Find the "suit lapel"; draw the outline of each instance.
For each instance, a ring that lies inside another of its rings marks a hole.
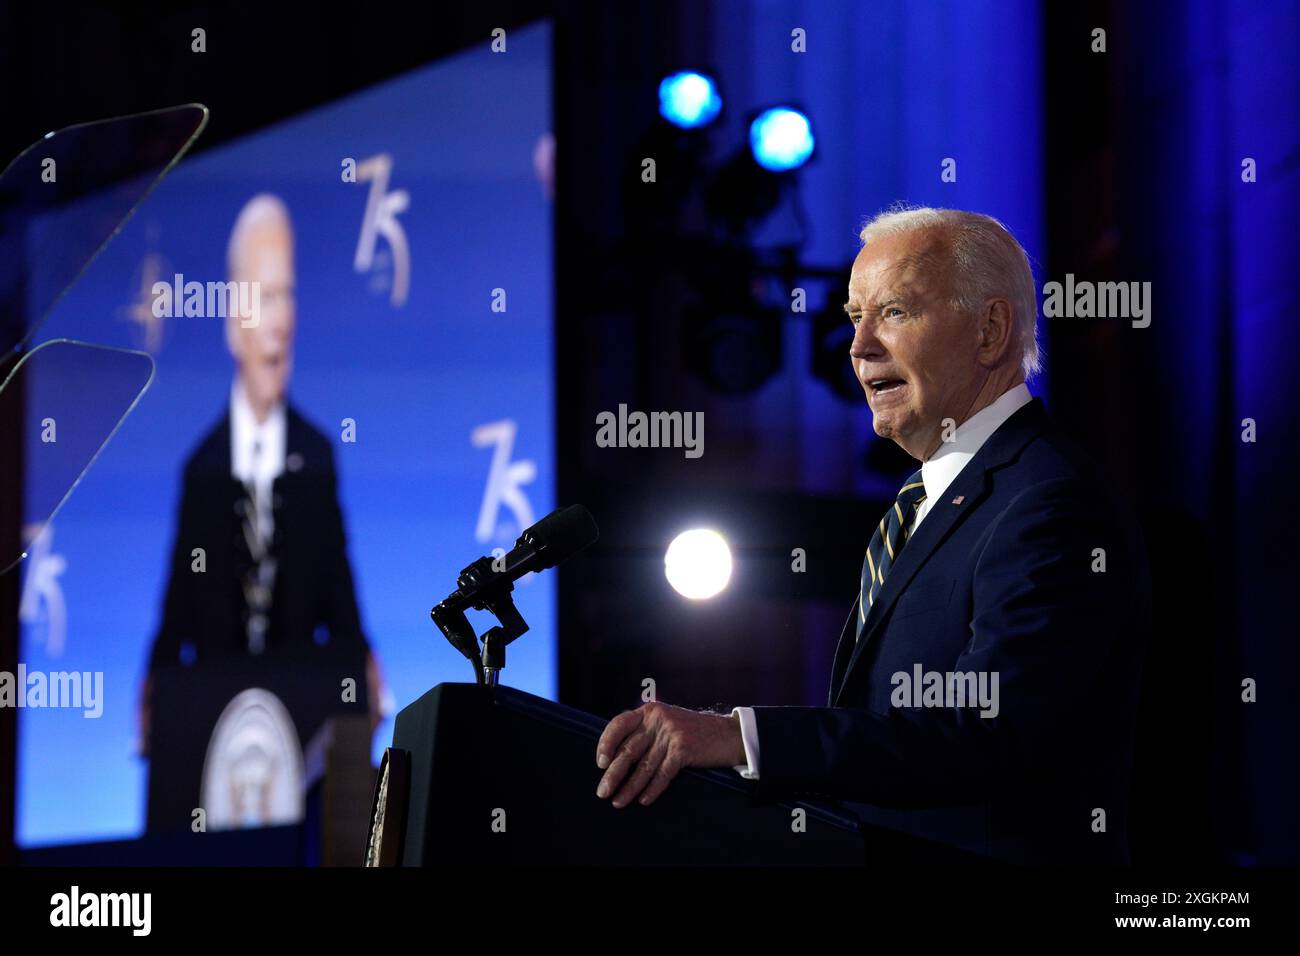
[[[834,706],[836,694],[841,682],[847,665],[849,653],[855,631],[858,611],[858,602],[855,598],[847,620],[841,632],[834,655],[831,679],[828,693],[827,706]]]
[[[304,483],[305,440],[304,435],[305,423],[291,406],[286,402],[286,419],[284,449],[284,468],[272,483],[273,505],[275,518],[276,538],[283,541],[289,535],[282,535],[282,529],[297,520]]]
[[[888,576],[868,614],[862,638],[853,647],[838,685],[833,683],[833,706],[837,706],[840,697],[856,664],[879,631],[891,608],[912,579],[953,530],[982,504],[988,493],[990,473],[1010,463],[1031,439],[1040,433],[1046,422],[1041,402],[1035,398],[1020,409],[998,428],[944,492],[941,501],[932,502],[926,516],[893,563]]]

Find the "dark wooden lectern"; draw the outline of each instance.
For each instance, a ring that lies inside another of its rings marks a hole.
[[[489,865],[861,865],[866,861],[867,844],[857,818],[831,805],[807,803],[755,803],[750,783],[731,770],[687,770],[651,807],[632,804],[620,810],[594,795],[601,773],[595,763],[595,746],[606,720],[509,688],[470,684],[440,684],[397,715],[394,736],[383,826],[388,859],[406,866]]]
[[[242,691],[256,688],[271,692],[283,704],[291,717],[300,753],[330,718],[366,717],[368,710],[364,653],[338,652],[322,649],[319,653],[281,655],[266,659],[240,657],[193,667],[172,666],[159,668],[154,675],[153,720],[148,796],[147,831],[190,831],[194,810],[202,805],[200,786],[214,728],[227,705]],[[362,765],[368,763],[368,728],[352,747],[360,747]],[[344,694],[344,681],[350,681],[355,693]],[[357,823],[364,833],[364,808]],[[369,786],[368,772],[363,786]]]

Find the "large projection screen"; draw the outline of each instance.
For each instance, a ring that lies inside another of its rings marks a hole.
[[[293,228],[295,326],[288,403],[330,441],[361,624],[387,679],[389,715],[373,736],[375,760],[392,734],[392,715],[438,682],[472,679],[470,665],[444,641],[429,619],[429,608],[454,588],[457,573],[475,558],[512,545],[521,530],[553,509],[552,168],[550,28],[544,23],[512,33],[505,55],[483,45],[182,161],[59,304],[40,334],[147,351],[158,367],[151,387],[57,516],[32,542],[23,565],[20,660],[31,673],[80,672],[103,688],[94,707],[20,710],[17,839],[21,847],[131,837],[143,831],[147,764],[136,753],[136,704],[153,637],[160,625],[186,460],[231,408],[233,366],[222,317],[157,314],[156,282],[224,282],[232,227],[248,201],[265,193],[284,204]],[[554,576],[530,575],[516,587],[516,601],[532,630],[510,647],[505,683],[549,698],[557,693]],[[71,210],[48,216],[33,229],[55,228]],[[41,435],[26,436],[29,462]]]

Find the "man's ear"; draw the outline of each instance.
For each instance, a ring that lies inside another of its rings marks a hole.
[[[978,356],[981,364],[988,368],[1001,364],[1007,353],[1014,345],[1015,336],[1014,319],[1010,303],[1006,299],[997,298],[988,300],[979,321]]]

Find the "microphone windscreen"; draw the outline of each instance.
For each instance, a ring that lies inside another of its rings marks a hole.
[[[554,511],[528,529],[520,537],[516,546],[525,545],[537,551],[539,561],[533,570],[540,570],[554,566],[598,539],[599,534],[597,526],[590,512],[582,504],[574,504]]]

